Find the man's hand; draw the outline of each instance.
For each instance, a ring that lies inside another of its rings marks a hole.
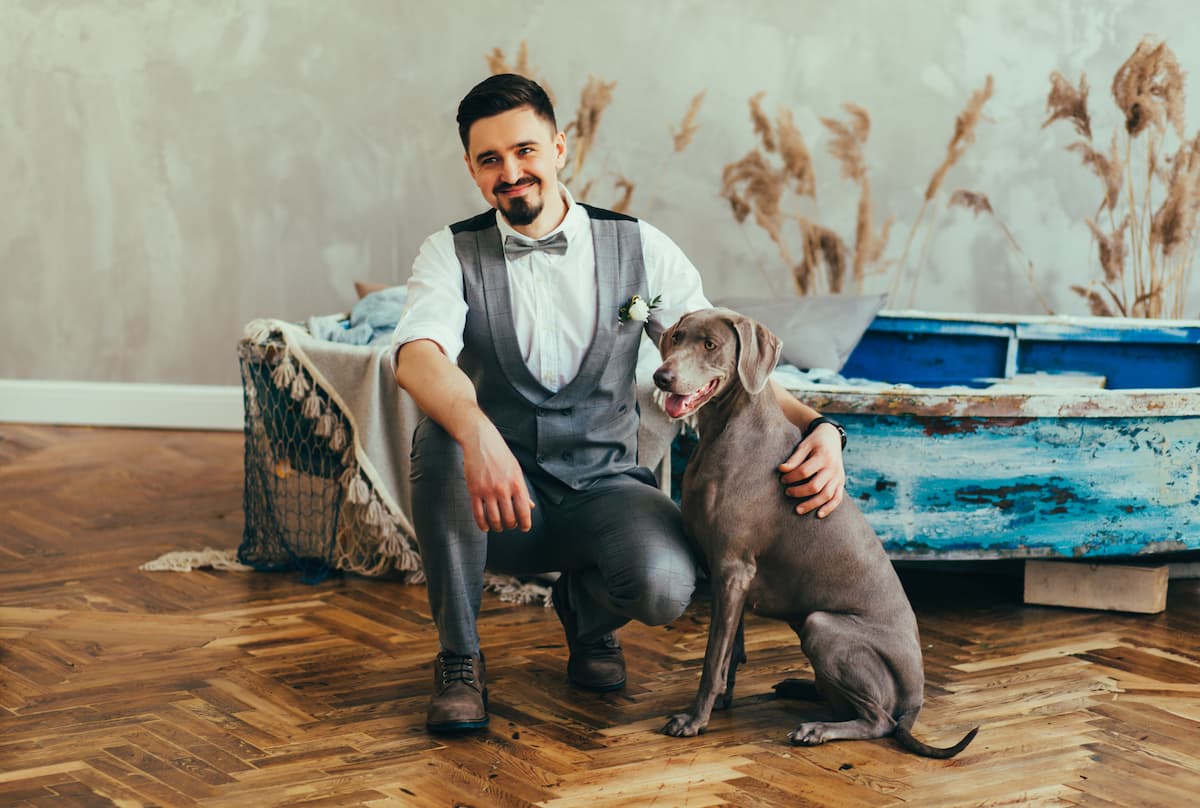
[[[407,343],[397,351],[395,374],[397,383],[410,394],[420,409],[446,430],[463,449],[466,484],[472,498],[475,521],[481,530],[497,532],[519,528],[524,532],[531,530],[533,505],[519,464],[496,427],[479,408],[473,384],[461,369],[448,360],[441,346],[432,340],[422,339]]]
[[[809,436],[800,442],[791,456],[778,467],[788,495],[795,498],[807,498],[795,507],[796,514],[804,514],[817,509],[817,518],[823,518],[834,511],[843,499],[846,481],[841,449],[841,437],[836,428],[824,423],[815,428]]]
[[[533,507],[521,467],[501,435],[489,421],[480,424],[470,437],[462,442],[466,482],[472,501],[475,521],[481,530],[496,532],[518,528],[523,532],[528,532],[532,525],[531,511]]]

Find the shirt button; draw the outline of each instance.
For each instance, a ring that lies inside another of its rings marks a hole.
[[[572,453],[569,451],[562,453],[562,460],[569,462],[572,460]]]

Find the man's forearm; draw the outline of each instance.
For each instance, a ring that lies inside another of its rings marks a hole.
[[[789,421],[804,431],[811,421],[820,416],[816,410],[801,401],[789,392],[774,380],[769,381],[771,389]]]
[[[397,354],[395,380],[413,399],[419,408],[442,427],[453,438],[461,444],[467,439],[469,433],[487,419],[478,405],[475,389],[466,374],[445,356],[438,345],[430,340],[417,340],[401,346]]]

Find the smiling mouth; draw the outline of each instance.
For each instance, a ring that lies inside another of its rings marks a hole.
[[[513,184],[504,184],[496,187],[496,193],[502,195],[511,197],[523,195],[534,186],[538,183],[532,179],[526,179]]]
[[[671,418],[676,419],[684,417],[694,412],[710,399],[715,392],[718,384],[718,379],[714,378],[701,388],[691,394],[683,395],[667,392],[663,405],[664,409]]]

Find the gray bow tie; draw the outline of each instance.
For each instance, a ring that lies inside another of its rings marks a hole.
[[[561,231],[542,239],[534,241],[527,241],[511,235],[506,237],[504,245],[504,252],[507,259],[516,260],[532,252],[539,251],[557,255],[564,255],[567,251],[568,242],[565,233]]]

